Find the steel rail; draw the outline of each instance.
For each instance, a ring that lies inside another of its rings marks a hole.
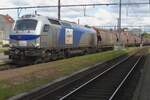
[[[109,100],[113,100],[113,99],[118,92],[119,90],[123,85],[131,74],[137,65],[140,61],[143,56],[139,57],[139,58],[136,62],[132,68],[128,73],[126,76],[117,88],[109,99]]]
[[[44,93],[43,92],[39,95],[38,95],[33,98],[32,99],[33,100],[40,100],[38,99],[42,100],[40,99],[42,98],[50,93],[51,92],[46,91],[48,92]],[[123,61],[122,62],[126,60],[127,59],[128,59],[135,54],[139,52],[139,51],[131,55],[126,57],[119,62]],[[59,87],[52,91],[58,90],[56,89],[63,88],[65,86],[71,84],[69,83],[66,84]],[[23,99],[22,95],[20,99],[20,97],[18,98],[17,96],[17,99],[11,99],[10,97],[10,100],[20,100],[22,97]],[[99,63],[94,66],[97,66],[102,63]],[[27,98],[29,97],[27,96],[26,94]],[[31,98],[29,96],[30,100]],[[78,80],[77,78],[76,80]],[[119,57],[119,56],[118,55],[118,57]]]
[[[56,91],[60,89],[61,92],[61,87],[62,89],[65,85],[66,86],[66,84],[59,87],[56,88],[58,89],[55,89],[51,91],[51,89],[49,92],[49,88],[48,86],[50,85],[47,85],[38,89],[36,89],[31,92],[15,96],[9,99],[10,100],[22,100],[22,99],[26,100],[27,99],[34,100],[44,100],[41,98],[44,98],[50,94],[51,96],[52,91],[53,91],[57,90]],[[109,65],[109,68],[106,69],[100,72],[99,73],[98,75],[97,73],[95,78],[95,74],[93,79],[92,77],[87,80],[91,80],[89,81],[87,82],[86,80],[84,83],[77,85],[80,87],[73,88],[69,93],[67,92],[63,95],[58,95],[60,96],[56,99],[58,100],[64,100],[67,96],[71,97],[69,95],[73,94],[73,92],[79,91],[76,89],[79,89],[83,87],[87,84],[91,82],[90,81],[91,81],[95,79],[99,77],[97,76],[102,76],[103,74],[108,72],[109,71],[110,71],[115,68],[116,68],[116,66],[122,63],[123,63],[135,55],[140,52],[139,49],[138,51],[134,53],[127,57],[126,57],[118,62],[118,61],[112,65]],[[67,83],[68,85],[72,83]],[[112,94],[113,93],[109,94],[112,95]],[[27,98],[25,99],[23,98]],[[137,58],[136,59],[137,61]],[[56,95],[57,97],[57,94]]]
[[[100,77],[106,73],[107,73],[118,66],[119,65],[123,63],[133,56],[134,55],[132,55],[128,57],[114,65],[106,70],[95,77],[85,83],[77,88],[66,95],[60,98],[59,100],[64,100],[73,94],[79,91],[80,91],[80,89],[84,87],[95,80]]]

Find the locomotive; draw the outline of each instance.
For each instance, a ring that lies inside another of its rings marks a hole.
[[[13,30],[13,33],[10,34],[10,49],[4,54],[9,55],[9,57],[13,62],[20,63],[33,61],[34,63],[45,62],[46,62],[50,60],[56,60],[57,58],[61,58],[68,57],[72,55],[80,54],[84,54],[98,51],[102,48],[109,47],[113,47],[114,45],[118,40],[118,36],[117,32],[108,31],[100,30],[96,28],[93,28],[81,26],[72,22],[65,21],[61,20],[59,20],[45,16],[40,15],[36,14],[38,15],[25,15],[20,18],[15,22]],[[127,36],[123,34],[122,34],[124,38],[123,43],[127,43],[125,44],[128,45],[132,44],[132,45],[141,43],[139,37],[135,36]],[[130,38],[134,38],[135,39],[130,39]],[[130,40],[134,40],[135,41],[130,41]]]
[[[55,59],[63,57],[81,53],[86,52],[88,52],[88,49],[91,49],[96,48],[97,44],[97,36],[95,30],[92,28],[86,28],[82,26],[80,26],[74,23],[72,23],[65,21],[60,21],[56,19],[47,17],[46,16],[36,15],[25,15],[16,21],[13,29],[14,31],[10,36],[10,48],[8,52],[5,54],[9,55],[9,58],[15,62],[27,61],[30,60],[35,60],[35,62],[46,61],[52,59],[56,60]]]

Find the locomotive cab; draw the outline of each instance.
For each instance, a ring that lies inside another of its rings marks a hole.
[[[40,20],[44,19],[38,15],[37,16],[33,15],[24,15],[26,16],[22,16],[19,20],[16,21],[13,29],[13,33],[11,34],[10,35],[10,48],[9,52],[4,53],[6,54],[7,56],[8,54],[10,59],[15,60],[21,59],[23,60],[27,58],[28,57],[33,58],[31,57],[36,57],[41,55],[41,47],[40,45],[42,41],[41,42],[41,38],[42,38],[48,34],[49,30],[49,22],[46,21],[43,23],[44,22]]]
[[[21,48],[25,47],[25,48],[29,47],[27,48],[34,48],[39,46],[40,38],[39,40],[40,36],[40,31],[39,26],[40,28],[40,22],[37,20],[33,18],[24,18],[24,17],[16,21],[15,26],[14,24],[14,28],[13,32],[14,31],[10,36],[10,47],[14,47]]]

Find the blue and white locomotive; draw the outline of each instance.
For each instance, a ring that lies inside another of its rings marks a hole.
[[[10,49],[8,53],[10,59],[16,62],[25,61],[30,61],[32,60],[36,62],[47,61],[51,59],[55,59],[80,53],[81,54],[88,52],[90,50],[94,50],[97,46],[97,35],[96,31],[92,28],[87,28],[74,23],[59,20],[39,15],[25,15],[16,21],[13,29],[13,33],[11,34],[10,35]]]

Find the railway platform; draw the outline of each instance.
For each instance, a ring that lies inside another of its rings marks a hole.
[[[148,55],[143,68],[141,71],[141,77],[139,81],[138,85],[136,89],[133,97],[132,100],[150,100],[150,54]]]

